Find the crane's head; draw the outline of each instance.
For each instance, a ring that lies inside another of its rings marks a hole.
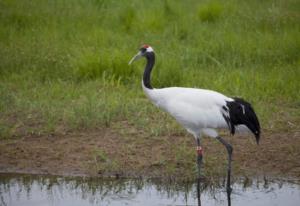
[[[140,48],[138,53],[130,60],[129,65],[136,60],[141,59],[139,58],[144,57],[148,54],[151,53],[155,52],[154,51],[151,46],[144,44],[146,45],[144,45]]]

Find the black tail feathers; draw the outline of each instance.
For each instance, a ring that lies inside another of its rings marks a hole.
[[[235,100],[227,103],[226,105],[229,111],[229,118],[224,117],[231,131],[231,135],[235,133],[235,126],[242,125],[246,125],[249,129],[255,136],[257,144],[259,144],[260,136],[260,124],[258,119],[251,105],[251,104],[240,98],[232,98]]]

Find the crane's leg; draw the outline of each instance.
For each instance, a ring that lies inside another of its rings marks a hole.
[[[230,197],[231,190],[232,190],[230,186],[231,170],[231,163],[232,157],[233,147],[227,142],[222,138],[218,136],[218,137],[215,138],[220,141],[226,148],[228,153],[228,160],[227,181],[227,192],[229,195]]]
[[[201,206],[201,198],[200,200],[201,192],[201,178],[200,180],[201,176],[201,169],[203,156],[203,152],[200,142],[200,138],[199,134],[197,135],[195,135],[195,137],[197,144],[196,150],[197,154],[197,162],[198,170],[197,187],[197,192],[198,206]]]
[[[202,148],[200,144],[200,139],[198,136],[196,139],[197,143],[197,147],[196,149],[197,153],[197,157],[198,173],[198,179],[200,179],[201,173],[201,169],[203,156],[203,152]]]
[[[197,181],[197,194],[198,206],[201,206],[201,185],[200,178],[198,178]]]

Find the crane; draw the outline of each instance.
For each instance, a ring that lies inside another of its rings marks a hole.
[[[142,84],[143,91],[153,104],[165,111],[175,118],[177,122],[185,128],[188,132],[194,136],[197,144],[196,148],[197,154],[198,178],[200,178],[200,171],[202,163],[203,151],[201,145],[201,136],[205,135],[216,139],[225,146],[228,154],[227,173],[227,190],[231,190],[230,184],[231,170],[231,164],[233,148],[226,140],[220,137],[216,129],[224,128],[228,128],[231,134],[234,135],[236,131],[249,131],[254,134],[257,144],[259,144],[260,136],[260,123],[250,103],[249,103],[241,98],[231,98],[215,91],[195,88],[171,87],[157,89],[152,87],[151,82],[151,72],[155,63],[155,54],[153,48],[148,45],[143,45],[135,56],[130,60],[129,64],[143,57],[146,57],[146,64],[143,75]]]

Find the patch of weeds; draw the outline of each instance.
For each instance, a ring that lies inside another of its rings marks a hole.
[[[171,6],[173,2],[169,2],[168,0],[164,0],[163,2],[164,14],[166,18],[173,19],[171,18],[176,17],[176,13],[173,11],[172,6]]]
[[[206,176],[217,176],[224,175],[227,170],[226,171],[226,166],[225,162],[227,161],[222,161],[218,158],[211,155],[207,155],[205,158],[204,164],[205,166],[204,172]]]
[[[192,166],[194,163],[195,156],[194,153],[192,155],[192,151],[190,147],[185,143],[181,144],[176,150],[175,158],[178,166],[183,165],[188,166]]]
[[[119,163],[115,160],[110,159],[105,151],[101,149],[95,149],[93,152],[93,161],[95,164],[95,168],[94,168],[97,172],[99,174],[109,174],[119,170]]]
[[[0,120],[0,139],[6,139],[10,137],[11,137],[12,133],[11,135],[11,129],[9,125],[4,123],[5,122],[1,122]]]
[[[100,78],[104,81],[111,81],[127,83],[127,82],[132,81],[132,78],[137,77],[137,73],[136,69],[132,66],[128,66],[128,60],[130,57],[123,54],[122,51],[117,50],[110,52],[102,52],[99,54],[96,52],[87,51],[75,60],[77,65],[75,68],[75,76],[80,80],[87,80],[100,79]]]
[[[131,7],[127,8],[122,12],[124,13],[121,13],[120,18],[121,24],[126,31],[130,31],[133,26],[133,24],[136,18],[136,14],[134,9]]]
[[[176,174],[176,165],[175,164],[170,163],[168,164],[167,164],[165,169],[166,171],[166,175],[167,173],[169,177],[170,176],[174,174]]]
[[[108,159],[107,154],[105,153],[106,152],[100,149],[98,149],[94,151],[94,157],[96,162],[106,162]]]
[[[198,15],[201,21],[204,22],[213,22],[217,21],[220,17],[223,11],[223,8],[221,4],[217,2],[210,2],[210,3],[200,6],[198,11]]]
[[[159,158],[161,159],[154,161],[151,163],[151,167],[162,167],[167,165],[167,160],[163,158]]]
[[[147,28],[148,32],[159,33],[163,31],[164,31],[165,27],[166,21],[164,17],[164,13],[160,11],[158,11],[154,13],[148,13],[143,16],[147,17],[143,19],[142,23],[144,28]]]
[[[76,69],[75,72],[75,76],[80,79],[94,79],[98,77],[101,77],[103,72],[106,68],[106,64],[108,64],[104,61],[100,61],[100,59],[98,55],[94,54],[89,54],[91,55],[86,54],[85,55],[81,57],[79,61],[80,63]]]
[[[167,58],[162,64],[158,63],[156,72],[158,73],[156,77],[153,78],[153,85],[157,85],[159,87],[169,87],[175,85],[181,85],[183,82],[183,71],[179,62],[178,63],[178,59],[169,59]],[[160,58],[164,58],[163,56]]]
[[[164,130],[163,131],[164,127],[163,125],[158,125],[155,127],[150,128],[150,133],[151,137],[158,137],[163,134]]]

